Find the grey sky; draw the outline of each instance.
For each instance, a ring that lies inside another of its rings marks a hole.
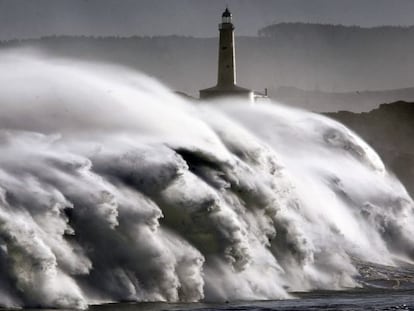
[[[15,38],[30,38],[51,35],[98,35],[102,36],[113,35],[125,36],[138,35],[168,35],[172,34],[196,36],[216,36],[220,14],[227,3],[234,15],[238,35],[255,35],[258,29],[275,22],[299,21],[368,26],[383,25],[414,25],[414,0],[0,0],[0,40]]]

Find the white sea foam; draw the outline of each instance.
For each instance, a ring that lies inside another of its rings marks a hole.
[[[41,54],[13,50],[0,56],[0,304],[6,306],[30,306],[86,308],[89,303],[126,300],[139,301],[183,301],[288,298],[288,291],[341,288],[358,285],[353,278],[357,273],[351,258],[394,265],[396,259],[412,260],[413,253],[413,203],[400,182],[390,175],[375,152],[345,126],[322,116],[285,107],[276,103],[251,105],[233,100],[219,103],[195,104],[178,97],[159,83],[141,74],[119,67],[53,59]]]

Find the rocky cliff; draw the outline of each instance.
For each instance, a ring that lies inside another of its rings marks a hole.
[[[379,154],[385,163],[397,176],[405,185],[410,194],[414,197],[414,103],[400,101],[389,104],[382,104],[378,108],[366,113],[354,113],[345,111],[341,111],[337,113],[326,113],[326,115],[341,122],[356,132],[372,146]]]

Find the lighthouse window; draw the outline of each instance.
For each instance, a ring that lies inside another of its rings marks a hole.
[[[223,49],[221,50],[226,50],[228,48],[225,46],[221,48]]]

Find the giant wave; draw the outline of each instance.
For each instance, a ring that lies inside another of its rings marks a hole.
[[[273,299],[290,298],[290,292],[320,289],[338,289],[361,286],[355,279],[358,273],[352,258],[389,265],[412,261],[414,254],[414,227],[413,202],[400,182],[387,171],[378,155],[366,143],[344,126],[323,116],[286,107],[277,103],[251,105],[233,100],[207,104],[187,102],[153,79],[121,67],[58,59],[36,52],[14,50],[2,53],[0,60],[0,305],[8,307],[31,306],[67,308],[87,308],[88,304],[121,301],[159,301],[178,302]]]

